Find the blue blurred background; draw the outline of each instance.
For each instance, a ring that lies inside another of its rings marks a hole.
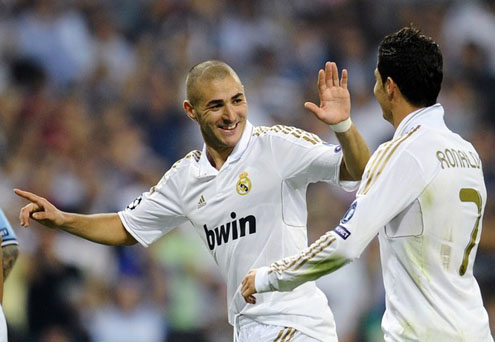
[[[15,186],[43,195],[63,210],[87,213],[118,211],[157,182],[172,163],[193,149],[201,149],[202,141],[198,128],[182,111],[185,76],[192,65],[211,58],[224,60],[236,69],[246,88],[251,122],[256,125],[284,124],[298,126],[335,143],[335,138],[328,128],[303,109],[303,101],[317,101],[316,84],[317,71],[328,59],[349,70],[349,83],[352,99],[352,118],[373,150],[392,136],[392,127],[381,118],[381,112],[372,94],[377,47],[382,37],[412,22],[440,44],[444,54],[444,81],[439,100],[445,108],[447,125],[475,144],[482,158],[488,191],[488,201],[475,269],[494,328],[495,305],[495,1],[369,0],[140,0],[2,0],[0,6],[0,204],[17,230],[22,254],[6,284],[4,307],[9,324],[10,341],[59,342],[82,341],[107,342],[202,342],[232,341],[232,330],[227,322],[224,284],[212,260],[190,227],[180,227],[147,249],[137,246],[122,248],[101,246],[32,224],[31,230],[20,229],[16,215],[24,204],[11,193]],[[384,309],[384,297],[377,246],[375,241],[357,262],[319,281],[335,315],[338,333],[342,342],[383,341],[379,323]],[[324,184],[312,185],[308,193],[309,231],[311,242],[337,223],[353,196]]]

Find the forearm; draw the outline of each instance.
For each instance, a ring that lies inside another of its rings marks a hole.
[[[124,227],[117,213],[105,214],[83,215],[71,213],[63,213],[64,219],[64,223],[59,228],[72,234],[97,243],[108,245],[131,245],[136,243],[136,241]]]
[[[337,241],[338,237],[332,232],[328,232],[302,252],[296,256],[287,258],[273,263],[269,268],[260,268],[256,274],[256,291],[260,293],[271,291],[290,291],[302,284],[306,282],[315,280],[325,275],[335,271],[353,259],[339,252],[337,248],[339,241]]]
[[[335,133],[342,147],[344,160],[341,167],[341,180],[359,180],[361,179],[366,165],[370,157],[369,149],[366,143],[354,124],[346,131],[339,133]]]
[[[18,257],[19,251],[18,245],[9,245],[2,247],[3,267],[3,279],[6,280],[11,271]]]

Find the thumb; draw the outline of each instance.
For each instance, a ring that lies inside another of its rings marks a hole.
[[[311,102],[305,102],[304,105],[305,108],[313,113],[313,114],[318,115],[321,110],[320,107],[315,104]]]
[[[47,215],[46,212],[36,212],[32,214],[31,217],[36,220],[42,220],[47,219]]]

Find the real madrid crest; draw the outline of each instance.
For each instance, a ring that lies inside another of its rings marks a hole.
[[[244,172],[239,175],[239,179],[236,186],[237,193],[240,195],[245,195],[249,193],[252,185],[247,172]]]

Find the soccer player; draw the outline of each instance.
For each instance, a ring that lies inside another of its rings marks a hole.
[[[0,263],[2,266],[3,270],[0,274],[0,342],[7,342],[7,326],[2,307],[3,301],[3,288],[4,282],[12,269],[18,255],[18,245],[17,238],[10,224],[2,210],[0,208],[0,244],[2,248],[2,253],[0,253]]]
[[[384,118],[395,127],[394,139],[381,145],[368,161],[356,198],[336,228],[326,234],[298,255],[275,262],[271,266],[250,271],[242,284],[242,293],[248,303],[254,301],[253,293],[264,293],[270,291],[290,291],[307,281],[311,281],[336,270],[358,257],[378,232],[381,252],[381,260],[386,296],[386,309],[382,323],[385,341],[493,341],[489,329],[487,312],[484,308],[478,284],[473,275],[473,265],[482,228],[482,219],[487,196],[480,159],[472,145],[447,128],[443,118],[444,110],[437,100],[443,75],[441,51],[436,43],[413,27],[407,27],[385,37],[379,46],[374,93],[382,109]]]
[[[247,119],[247,102],[244,87],[232,68],[221,61],[206,61],[192,68],[186,79],[187,100],[183,102],[186,114],[198,123],[205,143],[202,151],[193,151],[174,164],[157,184],[117,214],[79,215],[60,211],[45,199],[31,193],[15,189],[15,193],[32,202],[21,209],[20,218],[22,226],[28,226],[30,218],[53,228],[58,228],[92,241],[112,245],[130,245],[137,242],[147,246],[180,224],[190,221],[213,257],[227,283],[229,321],[234,327],[234,335],[240,342],[289,341],[316,341],[329,342],[337,340],[333,318],[324,295],[312,282],[291,292],[268,294],[258,297],[258,306],[248,306],[241,295],[239,283],[248,270],[290,255],[307,246],[306,221],[306,188],[310,182],[325,181],[353,190],[358,184],[345,182],[360,180],[369,156],[368,148],[350,119],[350,97],[347,87],[347,71],[343,71],[340,81],[336,63],[326,63],[325,70],[319,70],[318,81],[320,107],[310,102],[304,105],[335,130],[342,147],[326,144],[315,135],[296,128],[278,125],[273,127],[254,127]]]

